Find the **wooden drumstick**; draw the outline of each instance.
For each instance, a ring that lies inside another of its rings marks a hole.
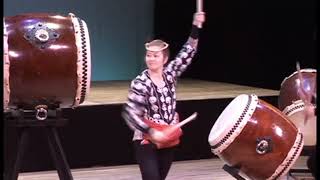
[[[298,85],[298,94],[302,101],[304,102],[305,106],[305,113],[304,124],[306,124],[308,119],[311,113],[312,114],[313,114],[311,110],[312,108],[313,110],[312,100],[313,92],[315,92],[315,85],[313,84],[311,84],[310,93],[306,92],[303,85],[303,79],[301,71],[299,62],[296,63],[296,67],[298,74],[298,78],[300,82]]]
[[[296,67],[298,75],[299,82],[298,87],[298,94],[301,99],[305,102],[307,101],[307,96],[308,96],[307,92],[303,89],[303,79],[301,71],[299,62],[297,62],[296,65]]]
[[[198,12],[203,12],[203,0],[196,0],[196,4],[197,12],[200,13]],[[199,23],[198,28],[202,28],[202,25],[200,24]]]
[[[166,129],[165,128],[163,132],[168,135],[172,134],[173,133],[186,124],[196,119],[198,113],[196,112],[195,111],[192,115],[180,122],[174,125],[170,126],[169,125]]]
[[[198,114],[199,113],[195,112],[187,118],[173,126],[177,126],[179,128],[188,123],[188,122],[192,122],[190,121],[195,120]]]
[[[312,96],[315,94],[313,94],[315,91],[315,83],[313,83],[312,82],[311,87],[309,92],[311,93],[306,92],[303,88],[303,79],[300,67],[299,62],[297,62],[296,66],[298,73],[298,78],[300,82],[299,85],[300,90],[301,88],[301,94],[302,92],[304,96],[303,99],[307,99],[307,101],[309,101],[311,103]],[[300,94],[299,94],[300,96],[302,95]]]

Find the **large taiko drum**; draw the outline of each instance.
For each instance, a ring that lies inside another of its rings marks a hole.
[[[303,147],[303,136],[291,121],[276,108],[264,101],[260,99],[255,95],[248,95],[242,94],[233,99],[229,105],[225,108],[218,118],[211,130],[208,139],[212,152],[222,159],[228,166],[238,168],[241,176],[246,178],[263,180],[270,179],[277,179],[286,174],[299,156]]]
[[[71,13],[67,16],[55,14],[41,13],[29,13],[4,18],[4,37],[3,41],[4,47],[4,111],[17,108],[28,109],[33,109],[39,105],[44,105],[50,108],[76,107],[83,102],[88,93],[90,88],[91,64],[90,44],[88,28],[85,22]]]
[[[298,94],[299,88],[303,88],[305,92],[312,94],[316,94],[316,89],[311,87],[316,86],[316,73],[317,73],[315,69],[302,69],[300,70],[302,77],[303,84],[298,77],[298,73],[297,71],[292,74],[284,79],[281,84],[280,92],[278,102],[279,109],[286,115],[287,115],[292,122],[300,129],[304,136],[304,146],[315,146],[317,138],[316,137],[317,126],[316,121],[316,116],[310,116],[305,123],[305,115],[305,104]],[[315,97],[314,96],[312,104],[316,107]]]

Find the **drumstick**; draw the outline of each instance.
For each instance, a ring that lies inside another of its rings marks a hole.
[[[303,88],[303,79],[301,71],[299,62],[296,63],[296,68],[297,70],[299,82],[298,87],[298,94],[303,101],[305,101],[307,97],[307,92],[305,92],[305,90]]]
[[[306,92],[303,88],[303,79],[300,67],[299,62],[297,62],[296,66],[298,74],[298,78],[300,82],[299,84],[299,88],[300,88],[304,96],[304,99],[307,99],[311,104],[311,99],[313,95],[313,92],[315,92],[315,87],[314,83],[311,84],[310,91],[311,93]]]
[[[300,82],[299,85],[298,94],[304,103],[305,105],[305,113],[304,124],[306,124],[311,112],[309,110],[313,108],[312,101],[312,95],[313,97],[312,91],[313,93],[315,89],[315,85],[313,84],[311,84],[310,93],[306,92],[303,87],[303,79],[301,71],[299,62],[296,63],[296,67],[298,74],[298,78]]]
[[[187,123],[191,122],[192,120],[196,119],[197,115],[197,112],[194,112],[192,115],[180,122],[174,125],[167,127],[169,128],[164,129],[163,133],[167,134],[168,136],[173,133],[177,130],[183,126]]]
[[[196,0],[196,4],[197,12],[200,13],[198,12],[203,12],[203,0]],[[202,25],[200,24],[199,23],[198,28],[202,28]]]
[[[192,115],[180,122],[173,126],[177,126],[179,128],[186,124],[187,123],[191,121],[196,119],[197,115],[197,112],[194,112]]]

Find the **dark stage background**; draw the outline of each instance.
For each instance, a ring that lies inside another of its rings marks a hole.
[[[316,5],[314,0],[298,1],[300,0],[287,0],[279,1],[275,0],[263,1],[244,0],[244,1],[231,0],[227,1],[220,1],[204,0],[204,9],[207,18],[200,35],[199,48],[196,60],[192,65],[183,75],[183,77],[190,77],[207,80],[228,82],[259,87],[269,88],[278,90],[283,79],[288,76],[296,70],[296,61],[299,61],[301,68],[316,68]],[[154,25],[155,37],[164,39],[170,43],[172,54],[176,54],[190,32],[193,13],[195,10],[195,0],[175,1],[163,0],[158,0],[155,4],[155,21]]]
[[[213,81],[227,82],[273,89],[278,90],[283,79],[295,71],[295,64],[298,60],[303,68],[315,68],[316,60],[316,54],[315,41],[316,37],[315,10],[315,0],[299,1],[295,0],[243,1],[232,0],[228,1],[218,1],[206,0],[204,6],[206,13],[207,20],[200,35],[199,49],[194,62],[181,78],[194,78]],[[59,133],[69,164],[71,168],[81,168],[95,166],[129,164],[135,163],[131,143],[132,133],[120,117],[121,105],[102,105],[96,106],[80,107],[74,110],[70,109],[64,109],[64,116],[69,119],[69,124],[65,127],[59,129]],[[209,132],[215,121],[231,99],[220,99],[216,100],[206,100],[178,102],[178,110],[183,119],[195,111],[199,112],[199,119],[184,127],[184,134],[181,145],[177,150],[176,160],[184,160],[208,158],[213,157],[207,141]],[[190,31],[193,12],[195,11],[195,0],[174,1],[170,0],[157,0],[155,4],[155,11],[154,28],[155,38],[161,38],[170,43],[171,53],[175,55],[187,38]],[[22,171],[34,171],[55,169],[51,159],[46,139],[40,129],[34,129],[23,161]],[[13,158],[16,150],[17,133],[14,128],[5,127],[5,152],[4,159],[6,163]],[[262,97],[268,102],[276,106],[278,97]]]

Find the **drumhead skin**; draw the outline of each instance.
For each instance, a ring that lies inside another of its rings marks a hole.
[[[4,18],[4,98],[4,111],[17,108],[29,109],[33,109],[38,105],[46,105],[50,108],[65,107],[75,107],[83,102],[90,89],[91,63],[90,42],[88,29],[84,21],[70,13],[67,17],[56,14],[42,13],[28,13]]]
[[[309,117],[306,122],[304,121],[305,117],[305,113],[304,112],[305,108],[305,104],[302,100],[298,100],[298,101],[293,102],[293,104],[289,106],[286,107],[283,111],[283,113],[289,117],[289,118],[302,133],[303,133],[304,137],[304,145],[307,146],[314,146],[316,145],[317,137],[317,121],[316,116]]]
[[[216,146],[218,147],[213,149],[213,153],[218,154],[224,150],[227,146],[233,142],[233,141],[239,134],[247,123],[254,111],[257,105],[258,101],[258,97],[255,95],[250,96],[243,94],[238,96],[233,100],[231,102],[224,110],[220,115],[216,121],[209,134],[208,141],[211,146]]]
[[[277,179],[286,174],[299,156],[303,147],[303,138],[302,134],[288,118],[281,111],[264,101],[260,99],[255,95],[239,95],[228,105],[219,117],[210,132],[208,140],[213,153],[223,160],[229,166],[238,168],[242,176],[251,179]]]

